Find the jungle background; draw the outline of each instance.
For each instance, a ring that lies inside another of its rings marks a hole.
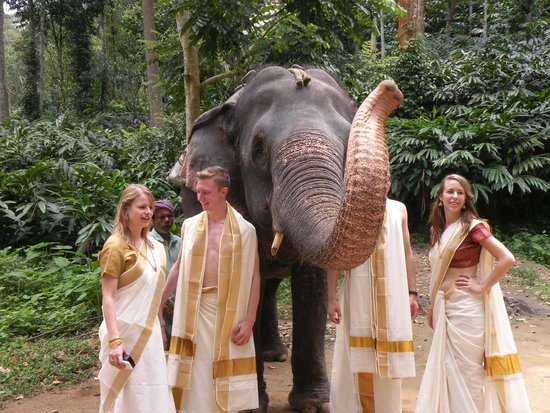
[[[426,248],[427,216],[437,184],[446,173],[457,172],[472,180],[480,213],[491,221],[495,233],[521,260],[509,277],[541,302],[550,302],[548,271],[550,264],[550,1],[546,0],[356,0],[208,0],[9,0],[0,3],[0,131],[0,403],[41,390],[87,379],[97,365],[97,327],[101,319],[101,295],[96,253],[109,234],[119,194],[127,184],[138,181],[150,187],[157,198],[167,198],[180,205],[179,190],[166,177],[184,149],[191,124],[200,113],[221,103],[231,95],[249,70],[272,64],[323,67],[336,77],[355,100],[362,101],[381,79],[392,78],[404,93],[406,100],[387,123],[392,179],[391,196],[406,203],[415,246]],[[284,283],[279,298],[282,309],[290,305]],[[179,216],[173,231],[178,232],[183,217]]]

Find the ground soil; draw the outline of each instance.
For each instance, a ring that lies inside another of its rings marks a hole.
[[[520,359],[525,378],[532,411],[536,413],[550,413],[550,403],[548,403],[548,393],[550,386],[550,303],[543,303],[529,296],[528,292],[513,284],[503,281],[502,286],[508,308]],[[99,389],[96,373],[90,379],[78,385],[38,394],[5,403],[2,411],[6,413],[94,413],[98,411],[99,401]],[[414,412],[415,399],[420,383],[432,337],[432,331],[427,325],[425,313],[421,313],[413,325],[417,373],[417,378],[403,380],[403,412]],[[269,411],[273,413],[290,412],[287,399],[292,383],[290,361],[280,363],[266,363],[265,373],[270,399]],[[417,268],[417,280],[421,308],[426,306],[429,275],[428,264],[425,250],[415,249],[415,257]],[[334,338],[334,327],[330,324],[327,328],[326,352],[327,368],[330,373]],[[289,321],[281,320],[280,330],[284,340],[289,346],[292,326]],[[541,267],[539,272],[550,284],[550,270]]]

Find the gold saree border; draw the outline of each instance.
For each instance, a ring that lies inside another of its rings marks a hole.
[[[519,361],[518,353],[512,353],[512,354],[492,356],[486,356],[484,359],[484,365],[486,372],[487,376],[503,376],[508,375],[517,374],[522,372]]]

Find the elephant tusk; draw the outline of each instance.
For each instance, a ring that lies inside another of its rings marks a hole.
[[[284,237],[284,235],[281,231],[276,231],[275,234],[272,244],[271,248],[271,252],[272,256],[276,256],[278,252],[279,248]]]

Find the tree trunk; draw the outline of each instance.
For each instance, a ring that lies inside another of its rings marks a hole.
[[[468,23],[468,34],[471,38],[472,35],[473,25],[473,0],[469,0],[469,4]]]
[[[533,0],[529,0],[526,2],[525,13],[525,18],[527,23],[531,23],[533,20],[533,10],[534,2]]]
[[[162,114],[161,94],[158,84],[160,76],[159,64],[155,61],[156,55],[152,43],[156,41],[154,15],[153,0],[142,0],[142,9],[144,25],[144,35],[146,51],[147,75],[147,85],[150,109],[151,125],[160,129],[161,123],[160,119]]]
[[[405,46],[408,40],[415,37],[416,31],[416,0],[399,0],[399,4],[402,8],[406,10],[407,14],[404,16],[398,16],[398,42],[401,47]]]
[[[487,0],[484,0],[483,13],[483,38],[485,39],[487,38],[487,34],[488,14],[488,4]]]
[[[186,110],[186,134],[187,140],[190,136],[193,122],[200,114],[200,101],[201,95],[200,72],[198,53],[198,49],[191,44],[189,31],[183,32],[183,28],[189,19],[189,12],[178,12],[176,16],[176,21],[184,58],[184,79]]]
[[[5,59],[4,36],[4,11],[3,7],[4,3],[3,0],[0,0],[0,122],[5,122],[9,117],[9,102],[6,82],[5,73]]]
[[[382,11],[380,14],[380,33],[381,43],[380,47],[381,53],[381,58],[383,59],[385,56],[385,44],[384,25],[384,15]]]
[[[110,2],[105,2],[103,14],[102,16],[100,29],[101,53],[103,57],[106,61],[109,61],[109,44],[108,40],[112,22]],[[100,104],[102,108],[106,108],[109,97],[109,71],[104,69],[101,73],[100,84]]]
[[[45,71],[45,13],[44,4],[40,4],[40,9],[39,13],[40,17],[39,40],[39,71],[38,88],[39,110],[40,116],[43,112],[44,108],[44,93]]]
[[[446,41],[449,42],[450,40],[451,31],[452,27],[452,23],[454,18],[456,8],[456,4],[457,0],[448,0],[448,11],[445,32]]]
[[[423,36],[425,32],[425,15],[424,0],[417,0],[417,5],[416,26],[416,35],[419,36]]]
[[[377,32],[376,24],[376,20],[377,19],[373,18],[372,23],[373,26],[371,30],[371,53],[374,55],[376,53],[377,49],[377,41],[376,30]]]

